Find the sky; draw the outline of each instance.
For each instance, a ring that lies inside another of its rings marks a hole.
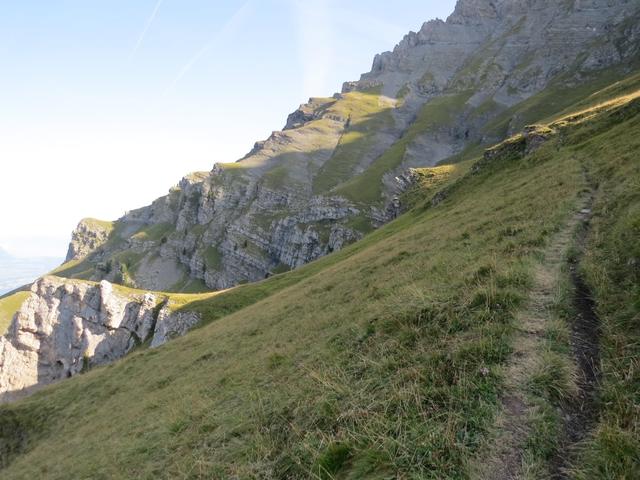
[[[214,163],[234,161],[242,157],[255,143],[284,126],[287,115],[312,96],[328,96],[340,90],[343,81],[354,80],[370,69],[374,54],[392,49],[409,30],[417,31],[426,19],[445,18],[453,11],[455,0],[121,0],[0,0],[0,213],[2,217],[0,247],[17,256],[64,256],[72,229],[82,217],[114,219],[163,195],[188,172],[210,170]]]

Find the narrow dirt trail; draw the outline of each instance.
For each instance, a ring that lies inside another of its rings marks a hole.
[[[533,408],[527,398],[527,383],[545,351],[545,332],[557,316],[553,310],[568,249],[575,244],[575,233],[585,231],[582,242],[587,231],[580,227],[588,223],[591,212],[592,196],[586,194],[578,203],[578,208],[561,230],[553,238],[544,252],[544,259],[535,266],[533,284],[528,301],[516,316],[516,332],[513,339],[513,352],[504,372],[505,382],[505,393],[502,398],[502,410],[496,421],[496,436],[486,454],[472,469],[474,478],[483,479],[509,480],[522,478],[524,446],[531,430],[528,419]],[[583,438],[589,427],[588,417],[593,417],[595,411],[593,399],[598,377],[594,359],[597,359],[597,337],[593,342],[593,333],[597,327],[597,319],[593,313],[593,307],[588,290],[579,277],[577,265],[571,265],[571,279],[576,291],[574,307],[580,313],[571,326],[573,360],[577,365],[580,378],[578,384],[580,392],[575,402],[563,409],[565,437],[562,441],[562,453],[566,453],[572,446]],[[567,455],[559,455],[550,464],[552,478],[565,478]]]
[[[568,471],[573,455],[573,447],[583,440],[595,425],[598,413],[597,392],[600,379],[600,350],[599,346],[600,332],[600,323],[591,291],[580,272],[579,264],[582,258],[590,225],[591,212],[590,207],[581,210],[582,226],[578,231],[576,246],[579,254],[569,266],[570,279],[574,290],[573,303],[575,314],[570,325],[571,331],[571,343],[573,359],[577,367],[577,381],[578,391],[573,401],[562,406],[562,412],[565,419],[564,434],[557,453],[550,463],[552,479],[569,479]]]

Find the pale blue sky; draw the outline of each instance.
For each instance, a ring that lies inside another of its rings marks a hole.
[[[216,161],[234,161],[246,153],[256,141],[283,127],[287,115],[310,96],[329,95],[339,90],[343,81],[356,79],[370,67],[374,53],[391,49],[410,30],[417,30],[426,19],[445,18],[453,11],[454,0],[415,0],[251,0],[247,1],[161,0],[0,0],[0,155],[2,228],[0,232],[0,245],[17,255],[64,255],[71,228],[85,215],[114,220],[127,210],[150,203],[191,170],[209,170]]]

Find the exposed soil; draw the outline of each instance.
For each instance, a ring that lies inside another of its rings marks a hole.
[[[571,324],[571,339],[572,351],[578,371],[578,394],[572,401],[562,406],[565,421],[564,436],[561,447],[551,463],[552,478],[557,479],[569,478],[567,470],[574,455],[573,448],[583,440],[595,424],[598,416],[597,391],[600,378],[600,358],[599,351],[600,323],[591,291],[580,272],[579,265],[584,248],[585,240],[588,234],[591,213],[590,206],[581,211],[582,223],[577,240],[577,244],[580,254],[570,265],[570,277],[574,291],[573,302],[575,314]]]
[[[516,318],[517,332],[513,341],[514,350],[505,372],[506,392],[502,399],[502,410],[497,420],[497,433],[486,457],[482,458],[482,464],[473,468],[476,478],[502,480],[513,480],[521,477],[524,446],[530,432],[528,417],[533,408],[527,400],[526,387],[528,376],[539,360],[544,347],[544,334],[548,325],[555,317],[553,311],[555,292],[565,263],[566,253],[574,241],[574,234],[578,232],[576,247],[582,252],[588,231],[593,197],[584,197],[581,208],[554,237],[545,251],[543,262],[536,266],[533,286],[528,303]],[[585,438],[597,419],[596,395],[599,378],[599,323],[591,293],[578,268],[581,253],[570,265],[570,278],[574,293],[573,304],[576,314],[570,326],[572,351],[578,374],[578,394],[561,409],[565,420],[563,439],[558,452],[550,464],[550,473],[554,479],[568,479],[568,468],[572,460],[575,445]]]

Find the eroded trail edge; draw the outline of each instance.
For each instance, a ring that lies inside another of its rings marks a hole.
[[[578,253],[570,256],[568,268],[570,287],[573,293],[571,301],[573,314],[569,326],[572,358],[577,376],[575,394],[561,404],[563,423],[562,428],[563,434],[556,453],[549,463],[548,476],[559,479],[568,478],[568,468],[574,456],[574,446],[584,439],[594,424],[597,414],[597,408],[595,396],[599,379],[599,323],[591,293],[580,273],[579,264],[588,232],[593,200],[592,195],[585,195],[578,203],[578,207],[562,229],[553,238],[544,252],[543,260],[535,265],[531,293],[525,306],[515,317],[516,330],[513,341],[513,353],[505,369],[505,392],[501,400],[502,408],[497,418],[495,436],[490,445],[472,468],[473,478],[508,480],[529,477],[535,472],[527,471],[526,445],[532,430],[531,419],[537,408],[531,400],[529,387],[532,373],[544,362],[544,355],[548,348],[546,334],[559,319],[555,308],[570,248],[574,247]]]
[[[585,439],[594,426],[598,416],[597,393],[601,375],[600,368],[600,321],[597,315],[595,302],[590,288],[587,284],[580,270],[580,263],[584,255],[587,237],[590,230],[592,198],[579,214],[580,222],[577,230],[576,245],[576,255],[569,259],[569,274],[573,291],[572,300],[573,314],[571,320],[571,345],[573,358],[577,368],[577,393],[571,402],[565,402],[562,406],[563,416],[565,420],[563,438],[560,447],[551,462],[551,478],[560,479],[569,478],[570,463],[575,459],[575,446]]]

